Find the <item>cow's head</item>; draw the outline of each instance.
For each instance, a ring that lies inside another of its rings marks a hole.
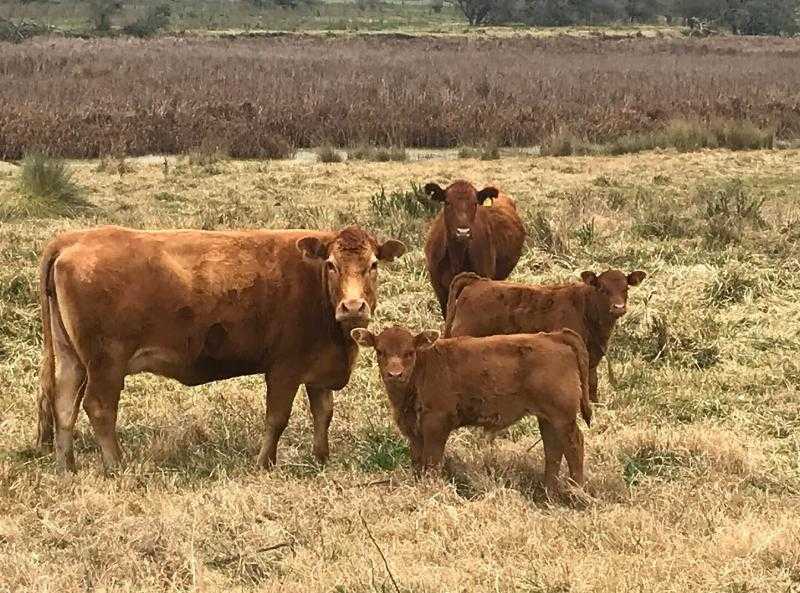
[[[439,336],[439,332],[435,330],[427,330],[415,335],[404,328],[398,326],[394,326],[384,330],[377,336],[368,330],[359,328],[351,331],[352,338],[362,347],[370,347],[375,349],[382,379],[388,387],[406,384],[410,381],[416,362],[418,352],[431,348]]]
[[[599,312],[606,312],[616,319],[624,315],[626,311],[629,286],[638,286],[648,275],[642,271],[634,271],[627,275],[618,270],[612,269],[604,272],[599,275],[591,271],[585,271],[581,273],[581,279],[588,285],[594,288],[593,300]]]
[[[331,240],[326,241],[316,236],[309,236],[299,239],[296,244],[305,259],[323,263],[324,282],[336,320],[348,329],[367,326],[376,305],[378,261],[390,261],[404,254],[406,249],[403,243],[391,239],[379,244],[374,237],[358,227],[352,226],[342,230]]]
[[[473,227],[478,207],[488,200],[496,198],[500,193],[495,187],[487,187],[479,191],[470,183],[459,179],[443,190],[437,183],[429,183],[425,185],[424,190],[432,199],[444,203],[444,221],[448,238],[460,242],[466,242],[470,240],[474,233]]]

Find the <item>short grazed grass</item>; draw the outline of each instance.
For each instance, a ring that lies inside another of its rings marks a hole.
[[[115,161],[68,164],[90,208],[71,218],[34,214],[0,222],[0,590],[19,591],[395,591],[381,553],[400,591],[638,592],[711,591],[786,592],[800,586],[800,346],[799,151],[661,151],[614,157],[512,157],[388,162],[238,161],[200,148],[191,158],[127,159],[121,175]],[[371,352],[362,353],[349,386],[336,394],[329,466],[318,467],[311,456],[312,425],[304,390],[299,391],[290,425],[280,444],[278,469],[266,474],[254,468],[263,422],[263,381],[255,376],[190,389],[146,374],[128,378],[121,405],[120,436],[130,463],[117,477],[105,478],[98,466],[98,450],[85,417],[79,422],[77,475],[58,475],[51,458],[31,451],[41,338],[38,318],[37,257],[46,241],[59,231],[109,223],[146,228],[331,227],[359,221],[380,236],[400,236],[410,247],[408,255],[381,269],[376,330],[394,322],[420,329],[442,326],[421,255],[426,226],[438,210],[418,190],[427,180],[448,181],[460,177],[497,186],[516,198],[531,236],[511,280],[543,283],[575,279],[583,269],[646,269],[649,278],[630,293],[630,313],[621,321],[600,371],[601,385],[592,428],[586,430],[587,491],[548,501],[541,488],[543,461],[536,420],[525,420],[488,447],[479,431],[463,430],[452,435],[443,477],[413,478],[407,445],[394,426]],[[0,165],[0,196],[19,196],[18,167]]]

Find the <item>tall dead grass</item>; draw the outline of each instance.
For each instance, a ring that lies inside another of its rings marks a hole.
[[[602,144],[661,131],[672,121],[750,121],[755,128],[784,137],[800,136],[800,103],[795,89],[800,85],[800,40],[663,40],[645,39],[612,40],[567,38],[482,40],[474,38],[355,39],[306,37],[240,40],[162,39],[144,40],[39,40],[2,48],[0,62],[0,158],[15,159],[31,149],[73,157],[95,157],[108,154],[184,153],[210,145],[234,157],[283,157],[296,148],[326,145],[427,147],[539,145],[566,128],[585,142]],[[751,147],[750,134],[738,139],[725,131],[723,140],[687,137],[681,142],[703,146],[742,144]]]

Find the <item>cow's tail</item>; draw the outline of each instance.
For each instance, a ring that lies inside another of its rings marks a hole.
[[[580,406],[581,414],[587,425],[591,426],[592,411],[589,394],[589,362],[588,351],[582,338],[575,332],[565,327],[562,331],[564,341],[572,348],[577,360],[581,386],[581,395]]]
[[[59,254],[59,247],[54,241],[46,247],[41,259],[39,283],[40,302],[43,336],[43,350],[40,373],[40,392],[38,398],[38,422],[36,442],[35,446],[41,450],[48,450],[52,448],[54,433],[55,370],[55,360],[51,322],[51,306],[56,306],[55,295],[55,288],[53,282],[53,266]]]
[[[449,290],[445,320],[445,324],[444,337],[450,337],[452,326],[455,316],[457,301],[462,291],[468,286],[479,280],[486,279],[472,272],[463,272],[455,276],[450,285]]]

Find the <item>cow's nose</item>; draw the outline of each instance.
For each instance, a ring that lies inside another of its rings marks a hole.
[[[392,378],[397,378],[401,376],[402,372],[402,370],[396,369],[390,369],[387,374]]]
[[[340,303],[337,313],[337,318],[368,317],[369,313],[368,305],[364,299],[348,299]]]
[[[617,315],[621,315],[625,313],[626,311],[626,305],[624,304],[613,304],[612,307],[612,313],[616,314]]]
[[[471,234],[471,229],[468,227],[457,227],[456,230],[456,238],[461,239],[466,239],[470,238]]]

